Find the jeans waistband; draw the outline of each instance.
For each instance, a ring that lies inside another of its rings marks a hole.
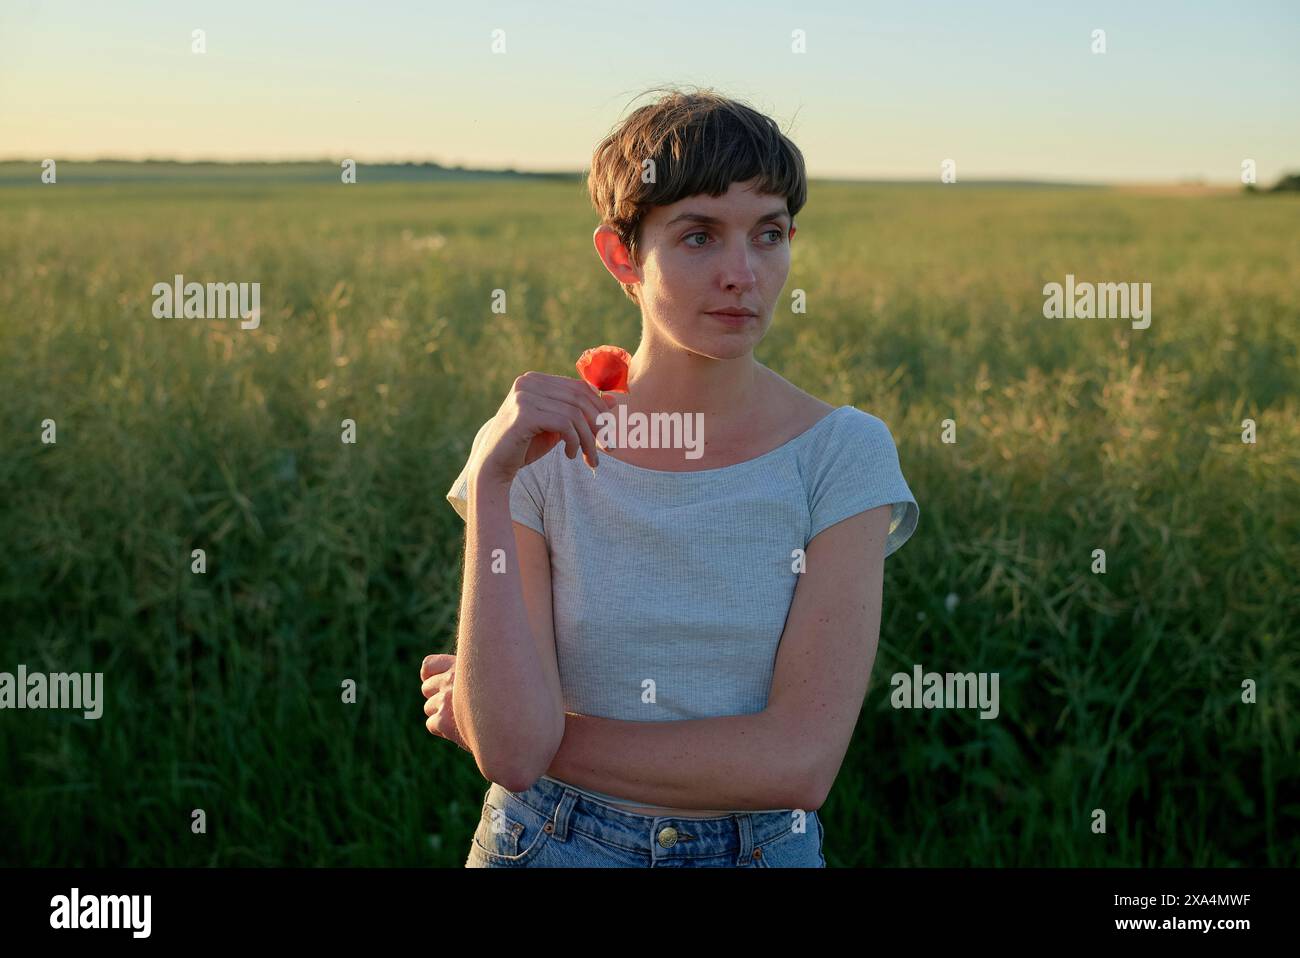
[[[788,834],[801,820],[804,828],[815,831],[815,811],[789,810],[753,812],[738,811],[706,818],[631,813],[592,798],[571,787],[543,778],[523,792],[511,792],[494,783],[490,789],[509,796],[552,823],[556,840],[565,841],[571,828],[603,841],[652,853],[662,859],[668,852],[686,856],[727,848],[734,849],[742,861],[757,847]]]

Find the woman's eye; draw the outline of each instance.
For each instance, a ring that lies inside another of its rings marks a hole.
[[[764,232],[764,235],[776,234],[776,239],[772,241],[772,245],[777,245],[782,241],[784,234],[780,228],[774,228]],[[693,237],[699,236],[707,238],[708,233],[704,231],[698,231],[687,235],[683,239],[687,241],[687,245],[694,245],[698,248],[702,248],[703,244],[693,244],[689,242]]]

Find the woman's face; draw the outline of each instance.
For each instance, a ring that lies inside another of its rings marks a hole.
[[[616,270],[610,255],[623,244],[597,236],[597,245],[608,268],[623,282],[639,283],[637,292],[645,319],[658,334],[693,352],[719,359],[734,358],[752,351],[765,335],[790,269],[789,231],[792,225],[784,197],[751,192],[755,180],[747,183],[732,183],[727,193],[715,198],[704,194],[685,198],[669,206],[653,208],[642,221],[640,268],[625,259]],[[752,309],[755,314],[735,325],[708,311],[734,307]]]

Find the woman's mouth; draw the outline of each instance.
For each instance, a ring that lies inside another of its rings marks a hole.
[[[722,312],[709,312],[705,314],[713,317],[729,327],[734,328],[740,328],[745,326],[752,320],[756,318],[754,315],[746,313],[737,314]]]

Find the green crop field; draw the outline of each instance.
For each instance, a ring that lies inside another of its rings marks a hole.
[[[0,865],[462,865],[487,787],[467,753],[425,731],[418,671],[426,653],[454,650],[464,527],[444,498],[478,428],[525,369],[573,376],[577,354],[596,343],[637,348],[640,316],[599,262],[590,239],[596,223],[580,179],[371,177],[346,186],[327,168],[142,176],[61,163],[56,185],[41,185],[36,164],[0,166],[0,670],[104,672],[103,717],[62,710],[0,711]],[[880,651],[854,740],[823,815],[829,865],[1211,866],[1300,864],[1300,499],[1300,200],[1296,196],[1154,195],[1098,189],[813,183],[794,243],[790,284],[757,358],[826,403],[855,405],[889,424],[922,515],[914,538],[887,563]],[[1000,673],[1001,714],[891,708],[889,676],[919,663],[927,670]],[[261,283],[261,326],[243,330],[238,319],[155,318],[152,287],[179,274],[187,281]],[[1077,282],[1151,282],[1151,321],[1045,318],[1043,286]],[[191,572],[191,551],[206,550],[207,573]],[[356,444],[340,442],[342,420],[356,422]],[[807,312],[790,311],[792,290],[806,292]],[[492,311],[494,289],[507,292],[507,312]],[[1092,572],[1095,549],[1106,550],[1106,574]],[[206,833],[191,831],[193,810],[205,811]],[[346,679],[356,681],[356,704],[341,701]]]

